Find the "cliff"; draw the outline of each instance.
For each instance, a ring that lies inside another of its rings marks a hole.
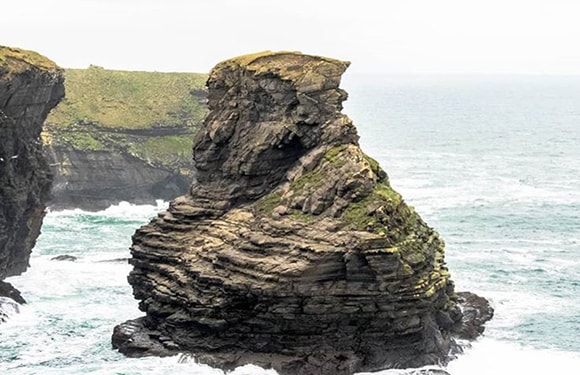
[[[55,63],[34,52],[0,46],[0,279],[21,274],[27,269],[31,250],[39,234],[47,202],[50,196],[51,174],[47,163],[43,156],[40,138],[43,123],[50,110],[60,101],[64,94],[63,72]],[[7,296],[19,302],[23,302],[18,293],[7,284],[0,281],[0,295]]]
[[[121,201],[136,203],[152,203],[157,199],[168,200],[187,191],[192,178],[191,171],[191,140],[206,112],[204,84],[207,75],[190,73],[135,72],[110,70],[92,66],[87,69],[66,69],[66,96],[62,103],[49,115],[43,135],[47,156],[54,176],[52,208],[57,209],[78,207],[89,210],[99,210]]]
[[[386,172],[359,148],[357,131],[349,118],[340,112],[347,95],[338,85],[348,62],[290,52],[280,53],[267,52],[223,61],[213,69],[207,81],[209,113],[194,140],[195,179],[188,194],[171,201],[169,209],[134,233],[130,262],[134,267],[128,278],[144,316],[115,327],[112,342],[121,352],[132,356],[189,353],[198,361],[225,368],[251,363],[276,369],[280,374],[348,374],[394,367],[407,367],[446,362],[454,344],[453,333],[461,331],[463,318],[445,261],[443,239],[391,188]]]

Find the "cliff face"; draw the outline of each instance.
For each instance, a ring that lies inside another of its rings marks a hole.
[[[39,234],[47,202],[50,196],[51,174],[47,163],[44,159],[40,137],[42,125],[49,111],[60,101],[64,94],[63,73],[53,62],[33,52],[0,46],[0,276],[0,280],[10,276],[18,275],[26,270],[31,250]]]
[[[91,124],[62,129],[49,124],[44,135],[46,145],[45,154],[54,175],[52,193],[54,197],[50,205],[52,209],[81,208],[87,210],[102,210],[123,200],[136,204],[152,204],[157,199],[169,200],[187,191],[192,178],[191,141],[195,128],[145,129],[136,130],[118,129],[107,129]],[[81,142],[82,137],[86,137],[91,141]]]
[[[55,178],[51,208],[57,209],[77,207],[89,210],[99,210],[121,201],[136,203],[152,203],[157,199],[168,200],[187,191],[192,177],[191,140],[206,111],[203,84],[206,76],[201,74],[115,71],[92,66],[87,69],[66,69],[66,98],[48,118],[43,137],[47,157]]]
[[[131,249],[133,270],[128,278],[145,317],[116,326],[112,344],[128,355],[167,355],[181,351],[191,353],[199,361],[227,368],[250,363],[274,368],[282,374],[351,374],[355,372],[445,362],[453,344],[452,331],[460,328],[462,317],[444,259],[444,242],[390,186],[385,171],[359,148],[356,130],[349,118],[340,113],[346,93],[339,88],[340,78],[349,63],[297,53],[264,53],[227,60],[215,66],[207,81],[210,112],[194,141],[195,180],[189,194],[172,200],[169,209],[135,233]]]

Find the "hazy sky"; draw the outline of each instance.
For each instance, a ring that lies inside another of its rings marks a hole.
[[[112,69],[207,72],[219,61],[238,55],[265,50],[294,50],[352,61],[351,73],[525,73],[580,74],[580,0],[258,0],[14,0],[2,2],[0,9],[0,44],[35,50],[49,57],[64,67],[87,67],[90,63]]]

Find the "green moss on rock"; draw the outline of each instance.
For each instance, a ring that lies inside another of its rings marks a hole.
[[[377,161],[371,157],[365,154],[364,155],[364,156],[366,160],[369,164],[372,171],[378,176],[382,179],[387,176],[386,175],[386,174],[382,169]]]
[[[291,184],[290,189],[293,191],[301,191],[305,189],[315,189],[321,185],[324,181],[323,173],[317,170],[310,172],[303,175],[298,178]]]
[[[339,168],[343,166],[346,162],[343,151],[347,149],[348,145],[340,145],[332,148],[328,151],[326,153],[324,156],[325,160],[335,165],[336,168]]]
[[[410,215],[415,213],[402,203],[402,197],[387,184],[378,183],[370,193],[358,201],[354,201],[349,204],[342,215],[342,219],[345,223],[348,229],[373,232],[381,235],[390,236],[394,235],[392,228],[399,227],[390,221],[397,221],[399,225],[408,220]]]
[[[282,202],[282,194],[278,191],[274,191],[261,198],[256,202],[254,207],[259,213],[264,214],[271,214],[275,208],[279,206]]]
[[[308,224],[313,222],[321,218],[317,215],[309,214],[296,209],[292,209],[291,211],[290,209],[290,216],[296,221]]]

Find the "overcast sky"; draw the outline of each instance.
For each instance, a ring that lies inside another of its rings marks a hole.
[[[294,50],[352,61],[350,73],[513,73],[580,74],[580,0],[264,0],[12,0],[3,2],[0,7],[0,44],[38,51],[64,67],[87,67],[90,63],[112,69],[201,72],[207,72],[219,61],[238,55],[265,50]]]

